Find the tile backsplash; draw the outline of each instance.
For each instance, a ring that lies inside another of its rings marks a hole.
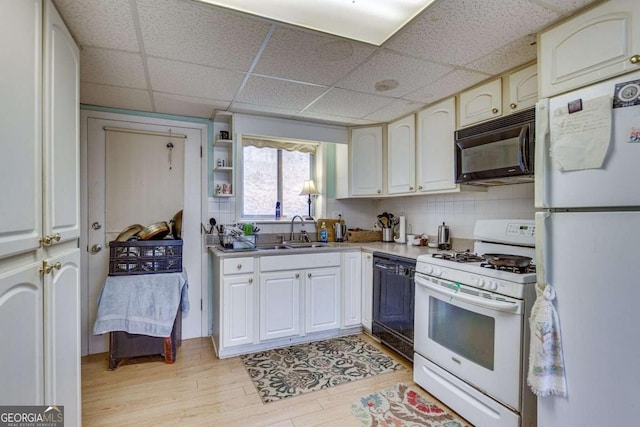
[[[473,227],[477,219],[533,219],[535,210],[534,205],[534,183],[521,184],[489,187],[486,192],[467,192],[450,194],[398,197],[379,199],[328,199],[326,209],[326,217],[333,218],[335,213],[341,213],[349,228],[359,227],[365,229],[373,229],[377,214],[387,211],[397,216],[406,215],[407,233],[437,235],[437,226],[445,222],[450,226],[452,238],[473,239]],[[235,198],[209,198],[209,216],[215,218],[220,225],[236,222]],[[290,221],[282,223],[265,222],[259,225],[262,233],[290,233]],[[308,223],[304,226],[307,232],[312,233],[316,230],[313,225]],[[296,233],[301,229],[298,221],[295,226]]]

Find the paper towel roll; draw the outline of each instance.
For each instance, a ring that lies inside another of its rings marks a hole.
[[[399,216],[399,230],[398,237],[399,243],[406,243],[406,219],[404,215]]]

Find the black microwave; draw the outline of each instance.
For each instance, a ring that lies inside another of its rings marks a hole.
[[[454,135],[455,143],[455,151],[456,183],[482,185],[499,185],[532,182],[534,177],[535,107],[517,113],[456,131]]]

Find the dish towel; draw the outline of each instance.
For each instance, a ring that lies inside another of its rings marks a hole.
[[[567,395],[566,381],[559,318],[553,302],[556,296],[554,288],[548,283],[543,290],[542,285],[536,284],[537,298],[532,308],[530,320],[530,344],[529,365],[527,383],[535,395],[542,397],[553,395],[563,397]]]

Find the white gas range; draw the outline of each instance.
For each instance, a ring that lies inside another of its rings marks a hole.
[[[536,399],[525,384],[529,338],[528,317],[535,298],[535,230],[533,221],[519,220],[478,220],[474,230],[474,253],[445,253],[418,256],[415,281],[414,381],[472,423],[479,426],[508,427],[535,426]]]

